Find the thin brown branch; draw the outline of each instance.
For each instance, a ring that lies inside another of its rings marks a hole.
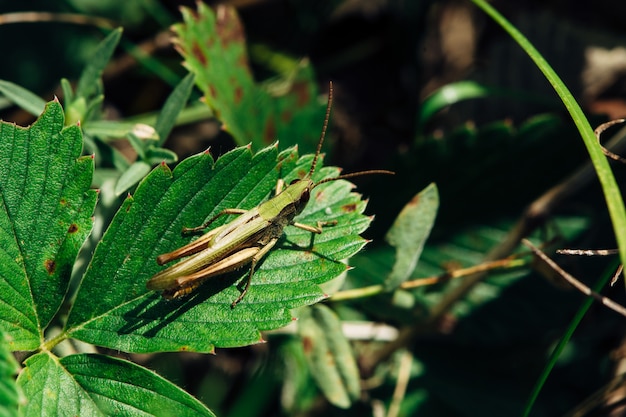
[[[620,264],[617,269],[612,278],[610,284],[610,286],[614,286],[617,281],[619,277],[622,273],[623,269],[623,265]]]
[[[555,262],[542,251],[531,243],[529,240],[523,238],[522,243],[531,249],[535,255],[536,255],[561,276],[579,291],[588,296],[593,298],[614,311],[626,317],[626,308],[610,299],[599,294],[564,270]]]
[[[23,23],[57,22],[62,23],[69,23],[79,25],[85,25],[94,26],[107,29],[112,29],[116,26],[113,21],[109,19],[99,17],[70,13],[62,13],[40,12],[30,11],[28,12],[17,12],[0,14],[0,25],[8,24]]]
[[[602,124],[595,129],[594,133],[603,152],[606,156],[616,161],[626,164],[626,159],[619,155],[609,150],[602,145],[600,137],[603,132],[610,127],[617,124],[624,123],[626,119],[616,119]]]
[[[560,249],[556,250],[557,254],[569,255],[582,256],[607,256],[617,254],[619,253],[617,249]]]

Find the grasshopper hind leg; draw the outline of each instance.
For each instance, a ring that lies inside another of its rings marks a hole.
[[[237,304],[243,299],[249,289],[256,265],[274,246],[278,240],[278,238],[272,238],[258,253],[253,256],[251,263],[250,271],[240,295],[231,303],[231,309],[234,309]]]

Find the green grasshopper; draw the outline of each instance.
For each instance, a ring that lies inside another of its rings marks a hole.
[[[147,289],[162,291],[162,296],[167,299],[179,298],[193,291],[209,278],[229,273],[250,263],[250,271],[245,285],[237,299],[231,305],[232,309],[244,298],[250,285],[257,263],[270,252],[282,235],[284,227],[291,225],[316,234],[322,233],[322,226],[328,223],[318,222],[317,227],[294,222],[294,217],[301,213],[309,200],[311,190],[324,183],[369,174],[395,174],[385,170],[371,170],[348,174],[322,180],[316,183],[311,179],[320,153],[327,129],[332,103],[332,85],[331,83],[325,118],[318,146],[308,174],[304,178],[294,180],[281,192],[282,181],[279,181],[275,196],[269,200],[250,210],[236,209],[225,209],[200,226],[191,228],[184,228],[182,233],[197,232],[205,229],[221,216],[236,214],[240,216],[228,223],[209,231],[196,240],[180,248],[157,257],[157,264],[162,265],[183,257],[189,257],[155,275],[147,282]]]

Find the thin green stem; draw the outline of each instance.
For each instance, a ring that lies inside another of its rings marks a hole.
[[[484,0],[470,0],[480,8],[495,21],[515,40],[534,62],[550,83],[561,99],[570,114],[580,133],[591,159],[602,187],[618,244],[621,262],[626,265],[626,212],[621,194],[607,160],[587,119],[581,108],[569,90],[548,63],[532,44],[509,22],[490,5]]]
[[[51,339],[45,342],[43,346],[42,345],[42,350],[44,350],[51,351],[54,347],[68,338],[68,334],[64,331],[63,331]]]
[[[522,259],[516,259],[508,258],[491,262],[487,262],[471,267],[458,269],[453,271],[436,276],[428,277],[424,277],[402,283],[398,288],[406,290],[419,287],[437,284],[437,283],[446,282],[450,280],[465,277],[480,272],[499,269],[510,269],[520,267],[527,265],[529,261]],[[329,300],[333,302],[365,298],[388,292],[383,285],[373,285],[370,286],[340,291],[331,296]]]

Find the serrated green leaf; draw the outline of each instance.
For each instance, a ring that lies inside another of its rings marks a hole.
[[[317,93],[311,68],[308,64],[302,68],[292,84],[289,94],[278,98],[272,97],[254,81],[248,63],[243,28],[234,8],[220,6],[219,17],[207,6],[199,2],[197,13],[186,8],[182,9],[184,24],[174,25],[173,29],[177,36],[177,48],[185,59],[185,65],[196,77],[196,84],[204,92],[206,102],[215,113],[216,117],[224,123],[224,127],[234,138],[238,144],[243,145],[251,141],[256,150],[277,140],[288,146],[297,143],[301,145],[301,149],[313,150],[317,139],[315,132],[319,131],[319,124],[323,117],[324,107],[316,101]]]
[[[133,363],[108,356],[92,354],[88,355],[74,355],[61,358],[60,363],[82,389],[89,394],[100,411],[105,415],[132,415],[137,414],[156,416],[213,416],[215,415],[197,400],[177,386],[154,373]]]
[[[78,251],[91,230],[93,213],[97,196],[95,191],[89,190],[93,171],[93,158],[81,156],[82,140],[79,128],[75,126],[64,128],[63,110],[57,101],[48,103],[44,112],[36,122],[27,129],[3,122],[0,125],[0,190],[2,197],[0,204],[0,244],[2,248],[0,270],[0,326],[11,339],[11,348],[15,350],[31,350],[38,346],[44,329],[58,309],[66,292],[72,267]]]
[[[21,108],[34,115],[40,115],[44,109],[46,102],[38,96],[30,91],[14,83],[4,80],[0,80],[0,92],[7,98]]]
[[[57,359],[48,352],[34,355],[25,361],[25,366],[16,380],[28,401],[19,408],[24,417],[34,416],[105,416],[98,409],[89,395],[63,368]]]
[[[22,388],[28,402],[20,408],[24,416],[100,416],[123,415],[164,416],[214,416],[209,410],[184,391],[150,371],[130,362],[102,355],[72,355],[59,359],[48,353],[40,353],[26,360],[26,366],[18,378],[18,383]]]
[[[439,204],[439,199],[436,185],[432,183],[419,193],[403,208],[386,236],[387,243],[396,248],[396,261],[384,284],[387,291],[395,289],[409,278],[415,268],[434,223]]]
[[[342,332],[341,323],[336,315],[327,307],[323,305],[317,305],[301,310],[298,323],[298,334],[300,335],[310,372],[327,399],[334,405],[341,408],[348,408],[360,395],[359,373],[353,353],[349,343]]]
[[[315,225],[317,220],[338,221],[318,236],[290,226],[285,229],[285,237],[257,267],[247,296],[233,309],[229,306],[240,293],[236,282],[248,273],[247,267],[230,275],[209,280],[191,296],[181,300],[167,301],[145,288],[147,280],[162,268],[155,263],[157,255],[171,251],[189,242],[190,236],[181,236],[181,228],[199,225],[226,208],[252,209],[271,195],[279,176],[288,182],[307,173],[313,159],[311,155],[299,159],[294,148],[278,154],[275,145],[252,155],[249,147],[237,148],[214,162],[207,152],[183,160],[172,173],[165,164],[154,169],[139,185],[135,194],[125,200],[99,245],[83,280],[66,327],[71,336],[95,344],[133,352],[184,350],[210,352],[215,347],[238,346],[260,342],[260,331],[278,328],[291,322],[290,309],[316,302],[325,297],[318,285],[339,275],[348,268],[340,261],[358,252],[366,241],[357,235],[367,228],[371,219],[361,214],[365,206],[348,181],[334,181],[315,188],[306,209],[296,218],[298,222]],[[314,180],[337,175],[338,169],[329,167],[317,170]],[[218,219],[216,227],[228,220]]]

